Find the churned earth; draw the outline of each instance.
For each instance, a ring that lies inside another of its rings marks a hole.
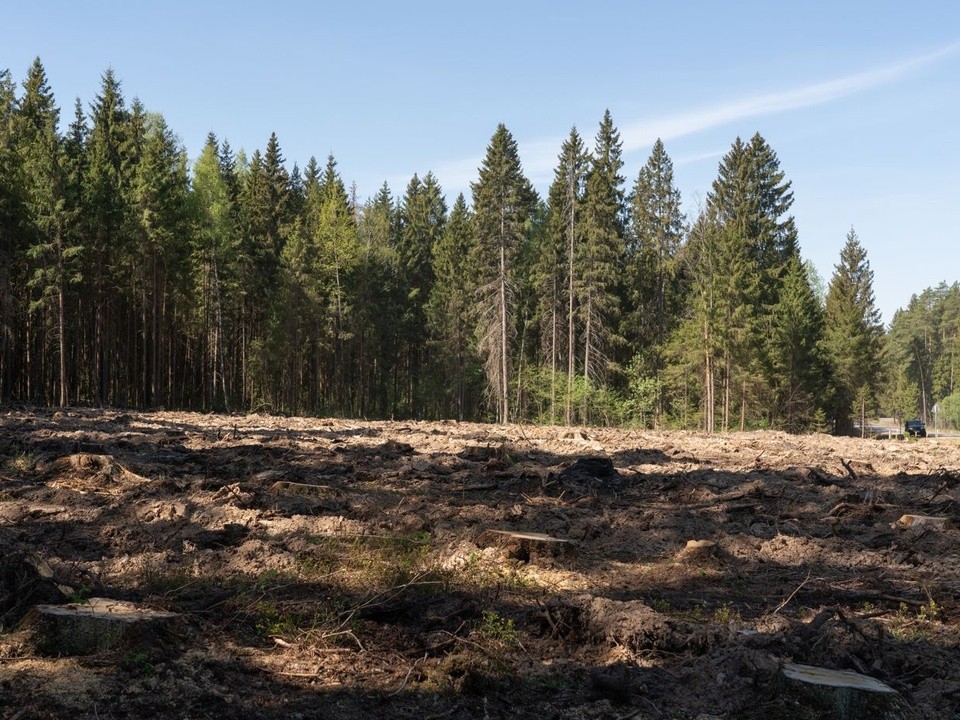
[[[899,692],[903,718],[960,718],[960,532],[960,443],[944,440],[871,440],[762,432],[715,434],[432,422],[394,422],[81,409],[7,409],[0,421],[0,718],[278,718],[604,718],[813,718],[826,716],[784,690],[781,668],[791,662],[866,674]],[[107,597],[179,614],[169,627],[134,645],[66,657],[37,646],[37,606]]]

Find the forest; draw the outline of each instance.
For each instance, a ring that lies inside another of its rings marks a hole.
[[[399,195],[385,184],[369,199],[343,183],[334,156],[288,167],[276,134],[249,154],[212,134],[194,160],[161,115],[125,98],[119,81],[108,69],[91,104],[77,99],[69,123],[62,116],[39,58],[19,84],[9,70],[0,72],[0,403],[156,408],[376,418],[422,418],[700,429],[708,432],[755,428],[848,433],[872,414],[928,418],[936,404],[943,425],[960,421],[957,377],[960,286],[945,284],[919,292],[885,329],[875,304],[867,250],[851,227],[828,284],[801,257],[791,187],[775,151],[761,135],[734,140],[697,215],[685,217],[670,158],[660,140],[635,178],[624,178],[621,139],[609,111],[602,116],[592,144],[574,127],[558,152],[554,180],[543,198],[524,175],[516,141],[503,124],[493,132],[469,196],[447,201],[438,177],[414,175]]]

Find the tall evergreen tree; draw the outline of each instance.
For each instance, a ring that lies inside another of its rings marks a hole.
[[[221,169],[218,141],[211,133],[193,169],[192,198],[194,215],[197,226],[193,239],[194,288],[200,301],[196,309],[203,336],[201,384],[204,408],[231,409],[231,395],[227,372],[226,350],[228,346],[229,308],[232,268],[237,252],[234,202],[227,182]]]
[[[685,218],[682,212],[680,194],[674,183],[673,164],[662,143],[658,138],[646,164],[639,172],[629,200],[629,229],[624,262],[625,303],[622,334],[635,353],[632,368],[634,374],[653,382],[653,413],[655,425],[664,411],[663,379],[664,353],[667,339],[679,319],[684,289],[681,282],[677,254],[683,239]]]
[[[123,157],[129,114],[125,107],[120,84],[110,68],[102,76],[101,89],[92,106],[92,125],[89,137],[83,199],[90,235],[87,242],[89,252],[85,253],[83,276],[88,286],[86,310],[91,330],[90,345],[93,349],[88,368],[92,399],[100,403],[119,402],[120,383],[117,376],[121,365],[120,320],[126,313],[127,305],[121,302],[122,292],[128,278],[123,262],[126,252],[127,206],[125,201]]]
[[[407,411],[415,417],[422,417],[424,389],[421,385],[427,336],[426,305],[434,280],[432,261],[433,249],[443,234],[447,210],[439,185],[431,172],[421,181],[415,173],[409,184],[400,208],[400,230],[398,252],[402,282],[407,289],[407,296],[404,303],[403,336],[406,349]]]
[[[581,213],[586,179],[589,165],[589,155],[575,126],[562,145],[554,178],[548,194],[549,213],[544,240],[540,249],[536,278],[542,343],[550,366],[550,421],[556,420],[556,405],[558,365],[561,359],[565,359],[566,386],[564,408],[564,419],[567,425],[572,422],[573,414],[572,402],[576,355],[576,300],[579,290],[576,274],[577,263],[583,240]]]
[[[443,410],[445,415],[451,411],[459,421],[466,418],[468,383],[468,370],[473,356],[468,328],[472,308],[470,299],[476,290],[471,264],[475,243],[473,220],[463,195],[459,194],[455,202],[442,236],[433,247],[433,273],[436,281],[432,289],[427,311],[433,338],[441,350],[440,359],[442,370],[437,380],[452,379],[451,402]]]
[[[83,247],[73,242],[77,237],[74,228],[78,210],[70,192],[70,171],[64,145],[58,131],[59,113],[48,85],[43,67],[38,57],[34,62],[24,85],[25,93],[20,105],[20,157],[24,174],[26,206],[29,214],[31,240],[27,251],[32,273],[30,284],[35,294],[30,308],[48,313],[54,318],[53,334],[57,341],[57,399],[61,406],[69,403],[67,316],[67,286],[79,279],[77,260]],[[46,349],[40,344],[37,355],[46,356]],[[45,378],[37,378],[39,385],[51,385]]]
[[[356,287],[357,309],[357,356],[360,374],[358,386],[358,410],[361,415],[373,414],[382,417],[399,414],[399,353],[404,340],[400,335],[402,314],[408,293],[401,280],[401,264],[398,258],[400,228],[399,213],[388,186],[385,182],[375,196],[362,207],[357,220],[357,236],[361,257]]]
[[[830,366],[832,385],[832,399],[831,416],[836,433],[848,433],[852,428],[852,416],[855,406],[861,419],[861,432],[865,414],[876,392],[880,378],[883,329],[874,301],[873,274],[864,248],[851,227],[830,283],[826,303],[822,347]]]
[[[184,298],[185,289],[187,245],[183,243],[187,228],[187,207],[188,183],[185,152],[160,114],[146,116],[138,151],[138,162],[131,178],[130,206],[137,239],[132,251],[137,300],[140,311],[141,357],[139,369],[140,404],[147,406],[174,403],[173,388],[169,384],[172,355],[171,322],[178,300]],[[161,378],[167,378],[167,387],[161,387]],[[140,113],[134,108],[133,118]],[[141,135],[139,130],[130,136]]]
[[[622,168],[622,142],[608,109],[601,121],[596,140],[591,166],[586,179],[583,207],[584,241],[577,268],[580,284],[579,312],[583,329],[583,378],[588,389],[595,382],[600,383],[605,376],[612,347],[617,338],[615,319],[618,310],[617,277],[624,250],[624,198]],[[588,416],[584,407],[584,420]]]
[[[807,272],[798,255],[794,255],[788,262],[777,304],[773,309],[771,326],[773,331],[769,341],[774,396],[772,424],[793,432],[817,429],[820,424],[818,415],[822,408],[821,399],[826,391],[825,378],[827,371],[819,343],[823,330],[823,310],[809,283]]]
[[[770,390],[777,381],[773,376],[773,357],[777,350],[770,345],[773,318],[788,261],[799,252],[794,219],[788,215],[793,199],[790,183],[785,181],[776,155],[758,132],[748,144],[737,138],[721,162],[707,202],[723,227],[730,259],[739,258],[736,264],[737,276],[730,276],[727,294],[732,300],[726,305],[734,311],[729,320],[727,341],[722,362],[722,398],[723,428],[730,428],[734,395],[739,393],[740,425],[744,427],[752,398],[760,408],[769,407],[774,401]]]
[[[479,178],[472,186],[477,238],[475,266],[480,278],[478,335],[480,352],[484,358],[484,366],[499,422],[508,422],[510,418],[509,405],[511,354],[510,346],[515,326],[514,309],[515,265],[525,238],[525,226],[534,206],[535,194],[529,182],[523,174],[515,140],[502,122],[492,137],[479,172]]]
[[[0,402],[13,398],[15,386],[21,375],[17,350],[18,305],[19,301],[14,288],[21,283],[15,268],[19,249],[20,227],[23,213],[19,172],[19,162],[16,157],[15,129],[16,107],[16,87],[9,70],[0,70]]]

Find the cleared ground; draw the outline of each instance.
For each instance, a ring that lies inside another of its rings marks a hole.
[[[960,447],[955,442],[868,440],[762,433],[715,435],[447,423],[397,423],[157,412],[5,410],[0,422],[0,718],[454,718],[813,718],[825,715],[784,695],[777,677],[784,662],[795,662],[867,674],[901,693],[908,718],[953,718],[960,707],[960,551],[955,523],[960,495]],[[79,601],[105,596],[183,615],[175,633],[130,647],[75,658],[42,655],[34,641],[35,605]],[[947,519],[897,523],[906,514]]]

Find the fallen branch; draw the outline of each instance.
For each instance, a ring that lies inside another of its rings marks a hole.
[[[426,660],[429,655],[425,653],[423,657],[414,662],[407,672],[400,686],[394,691],[386,696],[391,697],[398,695],[403,690],[407,683],[411,674],[418,664]]]
[[[850,462],[846,461],[841,458],[840,462],[854,481],[858,481],[859,479],[858,475],[853,469]]]
[[[808,572],[806,577],[800,584],[777,608],[772,611],[771,615],[775,615],[787,605],[810,580],[812,570],[808,568]]]

